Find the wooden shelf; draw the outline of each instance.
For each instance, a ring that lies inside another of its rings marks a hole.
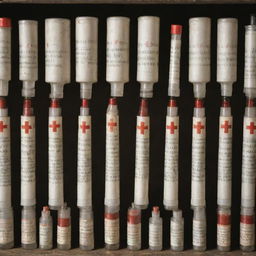
[[[57,249],[49,250],[42,250],[38,249],[34,250],[25,250],[21,248],[16,248],[9,250],[4,250],[0,251],[0,256],[13,256],[20,255],[24,256],[29,255],[29,256],[38,255],[52,255],[57,256],[68,255],[77,256],[84,255],[93,256],[116,255],[120,255],[124,256],[129,255],[138,255],[142,256],[157,255],[168,256],[166,255],[174,256],[178,256],[182,255],[187,256],[224,256],[222,255],[229,256],[238,256],[242,255],[251,256],[255,256],[255,252],[246,253],[246,254],[238,250],[225,253],[215,250],[211,250],[204,252],[197,252],[192,250],[188,250],[181,252],[173,252],[169,250],[165,250],[160,252],[154,252],[147,250],[134,251],[130,251],[126,249],[123,249],[115,251],[108,251],[104,249],[99,249],[91,251],[85,251],[78,249],[74,249],[66,251],[62,251]]]

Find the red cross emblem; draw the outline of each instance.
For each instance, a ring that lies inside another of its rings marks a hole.
[[[55,121],[53,121],[52,124],[49,125],[49,128],[52,128],[52,132],[57,132],[57,129],[60,128],[60,124],[56,124],[58,123]]]
[[[201,134],[201,130],[203,130],[205,128],[204,125],[202,125],[200,121],[198,122],[196,122],[198,123],[194,125],[193,128],[196,129],[196,133],[199,134]]]
[[[22,129],[24,129],[25,133],[25,134],[29,134],[30,129],[32,129],[32,127],[29,123],[29,121],[25,121],[24,125],[22,125]]]
[[[7,125],[3,123],[5,122],[1,121],[0,122],[0,132],[3,132],[6,127],[7,129]]]
[[[221,129],[222,127],[224,129],[224,133],[229,133],[229,128],[230,130],[232,126],[230,125],[228,121],[223,121],[225,122],[221,125]]]
[[[167,125],[166,128],[167,129],[171,130],[170,131],[170,134],[174,134],[176,129],[177,129],[177,127],[173,121],[169,124],[171,125]]]
[[[256,125],[255,127],[254,122],[250,122],[250,125],[245,127],[247,128],[246,129],[250,130],[250,134],[254,134],[254,130],[256,129]]]
[[[117,125],[117,123],[112,120],[114,119],[110,119],[110,122],[108,122],[108,126],[110,130],[110,132],[113,132],[114,131],[114,127],[118,126]]]
[[[144,122],[140,122],[140,126],[136,126],[138,127],[136,128],[140,130],[140,134],[144,134],[144,131],[148,129],[148,128],[147,124],[146,126]]]
[[[86,130],[91,128],[90,127],[88,124],[87,126],[85,121],[82,121],[82,125],[81,123],[80,127],[82,131],[82,133],[86,133]]]

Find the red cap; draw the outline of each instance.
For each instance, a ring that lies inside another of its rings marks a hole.
[[[48,206],[44,206],[43,209],[44,212],[49,211],[49,207]]]
[[[116,98],[110,98],[109,101],[109,105],[117,105],[117,101]]]
[[[0,27],[11,27],[11,19],[9,18],[0,18]]]
[[[52,99],[51,102],[50,107],[53,108],[59,108],[60,107],[59,100],[57,99]]]
[[[247,107],[254,107],[255,106],[254,101],[254,99],[250,98],[247,99],[247,105],[246,103]]]
[[[202,99],[196,99],[195,102],[195,108],[203,108],[204,107],[204,103]]]
[[[230,107],[230,101],[225,99],[222,101],[222,107],[226,108],[224,107]]]
[[[0,98],[0,109],[2,109],[6,108],[6,100],[4,98]]]
[[[168,105],[168,107],[176,107],[177,105],[176,100],[174,99],[170,99]]]
[[[160,212],[159,211],[159,207],[158,206],[154,206],[153,208],[153,212],[156,213]]]
[[[173,34],[182,34],[182,25],[173,25],[175,24],[171,25],[170,33]]]
[[[90,107],[89,106],[89,100],[85,99],[82,99],[81,106],[81,107],[86,108]]]
[[[140,104],[139,111],[138,115],[141,116],[148,116],[148,101],[147,99],[143,99],[142,97]]]

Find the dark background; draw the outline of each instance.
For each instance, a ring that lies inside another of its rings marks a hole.
[[[74,40],[75,16],[94,16],[99,17],[99,42],[98,83],[93,86],[93,97],[91,103],[91,112],[93,125],[92,142],[93,164],[93,200],[95,219],[95,244],[96,248],[104,247],[103,219],[104,205],[105,121],[105,115],[110,91],[110,87],[105,80],[106,34],[106,17],[117,15],[131,17],[130,56],[130,81],[125,87],[125,97],[119,100],[120,122],[121,208],[120,216],[121,236],[121,248],[126,247],[126,217],[127,209],[133,200],[136,114],[138,110],[139,100],[139,85],[136,81],[137,27],[137,17],[143,15],[155,15],[161,17],[160,38],[159,82],[154,86],[154,97],[150,103],[151,130],[150,171],[150,208],[142,213],[142,242],[143,248],[148,248],[148,220],[152,205],[159,205],[164,219],[164,247],[169,249],[169,228],[170,212],[163,210],[163,177],[164,155],[165,119],[166,114],[170,40],[169,29],[171,23],[183,24],[181,74],[181,96],[179,104],[180,124],[180,183],[179,187],[180,205],[185,218],[185,248],[191,248],[192,234],[192,211],[190,207],[191,149],[191,122],[193,107],[193,95],[192,86],[188,82],[188,18],[198,16],[208,16],[212,18],[211,63],[211,81],[207,87],[206,109],[207,123],[206,195],[207,209],[207,242],[209,250],[216,247],[216,214],[218,131],[218,121],[220,101],[220,87],[216,82],[216,26],[218,17],[234,17],[239,19],[238,46],[238,81],[234,86],[232,109],[234,117],[233,140],[233,180],[232,221],[232,249],[237,249],[239,245],[239,227],[242,133],[242,122],[245,99],[243,93],[244,37],[244,26],[249,23],[249,14],[255,11],[255,5],[29,5],[1,5],[0,16],[12,18],[13,25],[12,34],[12,78],[8,100],[12,127],[11,134],[12,138],[12,179],[13,205],[15,212],[15,245],[20,246],[20,117],[22,110],[21,83],[18,78],[18,19],[34,19],[39,21],[39,78],[36,88],[35,107],[37,143],[37,217],[39,217],[42,206],[48,203],[48,164],[47,159],[48,141],[47,137],[48,111],[50,86],[44,82],[44,19],[50,17],[60,17],[72,19],[72,34],[72,83],[65,86],[65,90],[63,102],[64,134],[64,159],[65,199],[72,208],[72,247],[78,247],[78,210],[76,206],[76,181],[77,119],[79,112],[79,86],[75,81],[75,47]],[[54,222],[56,226],[56,212]]]

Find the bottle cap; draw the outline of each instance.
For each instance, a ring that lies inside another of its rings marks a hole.
[[[182,34],[182,26],[181,25],[177,25],[173,24],[174,25],[171,25],[170,33],[173,34],[178,34],[176,35],[180,34],[178,35]]]
[[[0,27],[11,27],[11,19],[9,18],[0,18]]]

